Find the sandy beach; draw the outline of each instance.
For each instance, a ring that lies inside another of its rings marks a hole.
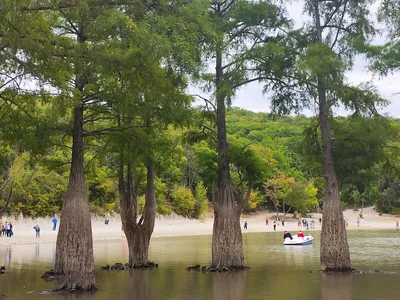
[[[48,243],[52,243],[56,242],[57,232],[52,230],[51,218],[45,219],[24,219],[14,220],[3,216],[3,222],[7,221],[11,221],[13,225],[14,236],[10,238],[4,237],[0,237],[0,245],[15,244]],[[178,216],[172,217],[157,217],[153,237],[189,236],[192,235],[205,235],[212,234],[212,228],[213,224],[212,213],[210,216],[201,221],[183,218]],[[357,226],[357,221],[360,211],[346,210],[343,215],[348,222],[348,230],[396,229],[396,221],[400,219],[390,215],[384,215],[380,216],[372,207],[364,209],[364,219],[360,219],[360,226]],[[118,215],[111,218],[106,226],[104,217],[96,217],[92,218],[93,240],[117,239],[123,239],[121,231],[121,222]],[[241,220],[242,227],[245,220],[248,222],[248,230],[242,229],[245,234],[249,232],[266,232],[273,231],[272,220],[276,217],[276,213],[270,212],[261,212],[248,215],[242,215]],[[298,231],[297,220],[288,215],[286,218],[285,226],[278,224],[276,231],[282,231],[286,230],[294,232]],[[315,220],[315,229],[309,231],[322,229],[318,220],[322,214],[316,213],[311,213],[307,219],[308,221]],[[37,223],[41,228],[41,237],[37,239],[33,228]],[[266,226],[265,221],[268,217],[270,225]]]

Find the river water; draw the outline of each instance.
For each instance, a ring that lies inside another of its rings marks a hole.
[[[319,267],[319,232],[311,232],[315,239],[313,245],[303,246],[282,246],[282,233],[258,233],[244,234],[244,245],[246,260],[251,269],[243,272],[235,272],[216,274],[203,274],[199,272],[186,272],[185,267],[199,263],[203,265],[208,264],[211,256],[211,236],[202,236],[159,238],[152,239],[150,254],[151,259],[159,263],[160,267],[154,270],[120,271],[100,271],[100,266],[117,262],[127,262],[128,250],[125,240],[94,241],[98,290],[95,294],[48,295],[44,291],[54,288],[54,283],[46,283],[39,277],[46,271],[52,268],[55,252],[55,244],[10,245],[2,246],[0,237],[0,265],[7,267],[7,274],[0,276],[0,299],[84,299],[136,299],[140,300],[151,299],[207,299],[230,300],[255,299],[294,299],[298,300],[307,299],[339,300],[398,299],[400,279],[400,231],[348,231],[353,267],[360,270],[379,270],[384,272],[370,272],[366,274],[328,275],[316,271]]]

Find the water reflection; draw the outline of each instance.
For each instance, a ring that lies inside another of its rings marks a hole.
[[[211,273],[212,278],[212,282],[213,300],[241,300],[245,299],[245,281],[246,271],[232,271],[234,272],[218,273]]]
[[[321,288],[322,300],[336,300],[338,299],[343,300],[352,300],[353,276],[351,273],[337,274],[328,274],[322,273],[321,276],[322,276]]]
[[[149,281],[149,273],[152,270],[142,269],[135,270],[131,270],[129,273],[129,283],[127,292],[126,299],[133,300],[140,300],[144,299],[149,300],[154,299],[151,292]]]
[[[4,246],[0,248],[0,266],[5,266],[9,268],[11,264],[11,256],[12,258],[11,252],[12,254],[11,247],[9,246]]]
[[[35,258],[39,259],[39,253],[40,245],[41,244],[37,243],[35,245]]]
[[[100,290],[96,294],[48,295],[41,295],[39,291],[52,289],[55,285],[40,279],[44,272],[52,268],[55,254],[55,244],[47,243],[24,245],[0,245],[0,265],[6,266],[7,274],[0,277],[0,295],[6,295],[6,299],[33,300],[51,299],[64,300],[154,299],[171,300],[202,300],[206,299],[225,300],[240,300],[244,299],[259,300],[279,298],[281,300],[304,299],[343,300],[370,300],[381,299],[390,300],[398,298],[398,283],[400,279],[398,273],[391,275],[384,273],[371,273],[360,275],[335,275],[310,272],[319,268],[319,243],[302,247],[283,247],[282,242],[282,235],[277,233],[253,233],[244,235],[245,244],[246,262],[253,268],[245,272],[236,272],[204,274],[200,272],[186,272],[185,268],[196,263],[203,265],[209,264],[211,243],[211,236],[165,238],[152,240],[150,257],[160,264],[160,268],[153,270],[135,270],[131,272],[109,272],[100,270],[100,266],[117,262],[125,263],[128,259],[126,240],[114,241],[94,241],[96,269],[96,280]],[[372,270],[376,269],[395,272],[399,270],[400,260],[400,240],[392,231],[349,232],[349,241],[354,268]],[[318,242],[320,234],[314,233]]]

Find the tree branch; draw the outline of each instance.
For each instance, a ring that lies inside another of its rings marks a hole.
[[[209,100],[200,95],[196,94],[192,94],[192,96],[197,97],[201,99],[206,102],[206,103],[211,105],[213,108],[215,112],[216,110],[216,108],[214,104]]]
[[[13,185],[13,181],[12,180],[10,190],[6,203],[2,209],[0,211],[0,218],[1,218],[9,204],[12,196]]]
[[[238,203],[238,212],[241,213],[247,204],[251,195],[252,189],[251,185],[249,185],[248,188],[246,195],[246,197],[243,197]]]

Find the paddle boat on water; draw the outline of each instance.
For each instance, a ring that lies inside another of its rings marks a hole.
[[[313,243],[314,237],[310,236],[298,237],[297,235],[293,235],[291,240],[289,237],[286,237],[283,244],[284,245],[308,245]]]

